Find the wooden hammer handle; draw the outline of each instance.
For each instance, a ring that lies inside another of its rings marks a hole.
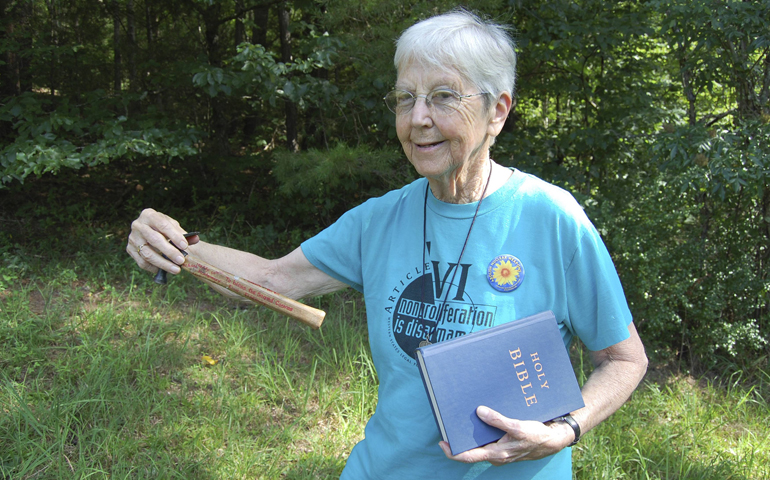
[[[320,327],[325,317],[326,312],[306,305],[245,279],[224,271],[197,258],[193,255],[183,251],[185,255],[185,262],[180,267],[197,277],[223,287],[270,309],[298,320],[316,329]]]

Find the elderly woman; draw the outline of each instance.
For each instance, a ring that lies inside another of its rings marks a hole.
[[[188,244],[177,221],[148,209],[133,223],[127,251],[142,268],[152,271],[162,268],[177,274],[184,259],[167,241],[188,249],[203,260],[293,298],[321,295],[350,286],[365,293],[371,353],[380,379],[378,405],[365,430],[365,438],[351,452],[342,476],[347,479],[406,478],[479,479],[571,479],[571,445],[622,405],[645,374],[647,360],[630,315],[616,271],[598,233],[570,194],[530,175],[497,164],[490,158],[489,147],[502,129],[513,103],[516,58],[513,45],[504,28],[460,10],[420,22],[405,31],[398,41],[395,62],[398,74],[395,89],[385,96],[386,105],[395,113],[398,137],[408,159],[423,178],[351,210],[332,225],[283,258],[272,260],[203,242]],[[425,340],[433,343],[547,310],[555,312],[565,346],[577,335],[590,351],[595,368],[582,388],[585,407],[571,413],[570,421],[534,422],[509,418],[480,405],[476,415],[507,433],[497,442],[452,457],[449,446],[440,440],[415,361],[415,348]],[[488,274],[488,266],[502,257],[515,266],[509,279]],[[398,307],[408,302],[443,306],[441,318]],[[485,323],[468,320],[468,311],[484,312]]]

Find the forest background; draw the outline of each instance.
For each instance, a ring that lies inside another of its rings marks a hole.
[[[458,6],[444,1],[421,2],[316,0],[274,1],[233,0],[0,0],[0,299],[8,303],[18,285],[35,285],[48,263],[65,262],[75,285],[84,286],[82,264],[122,255],[110,268],[135,282],[124,248],[129,224],[142,208],[152,207],[176,217],[187,230],[200,230],[206,238],[271,257],[282,255],[356,205],[416,178],[395,138],[394,119],[381,100],[394,83],[394,38],[414,21]],[[602,234],[619,271],[637,326],[654,363],[697,374],[739,372],[747,384],[767,381],[770,324],[770,1],[703,0],[567,1],[467,1],[464,6],[510,26],[519,51],[517,103],[493,149],[493,158],[562,186],[574,194]],[[9,354],[0,363],[5,368],[24,363]],[[13,351],[7,331],[3,350]]]

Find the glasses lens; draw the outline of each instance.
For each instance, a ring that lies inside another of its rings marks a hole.
[[[408,112],[413,106],[416,98],[409,92],[401,90],[393,90],[386,95],[384,99],[387,106],[393,113],[399,114]]]
[[[461,98],[459,94],[452,90],[435,90],[430,92],[427,99],[429,104],[433,105],[437,108],[444,111],[451,111],[455,110],[460,102]]]

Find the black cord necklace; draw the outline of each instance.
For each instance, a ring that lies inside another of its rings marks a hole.
[[[425,303],[424,302],[425,272],[425,261],[427,218],[427,209],[428,191],[430,187],[429,182],[426,188],[424,199],[423,218],[422,268],[423,272],[420,286],[422,311],[420,323],[424,322]],[[490,158],[490,169],[486,183],[480,199],[478,203],[462,248],[449,284],[449,286],[453,285],[457,271],[460,269],[460,264],[479,211],[491,179],[493,167],[493,164]],[[435,324],[426,334],[424,339],[419,343],[419,347],[423,347],[431,344],[431,339],[436,331],[447,304],[450,288],[447,288],[442,304],[438,311]]]

